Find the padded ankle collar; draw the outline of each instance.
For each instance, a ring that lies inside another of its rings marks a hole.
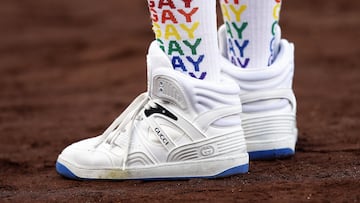
[[[245,69],[235,66],[229,62],[227,58],[227,54],[226,35],[225,31],[222,26],[219,31],[219,42],[220,52],[223,56],[221,61],[222,65],[222,72],[226,75],[230,76],[232,79],[236,80],[242,90],[249,91],[262,89],[277,88],[291,88],[292,84],[292,80],[294,72],[294,45],[283,38],[280,43],[280,49],[278,54],[273,64],[269,67],[249,68]]]
[[[204,80],[200,80],[193,78],[173,69],[169,59],[154,41],[150,46],[147,58],[148,68],[148,91],[151,98],[156,99],[160,99],[175,104],[183,109],[190,108],[194,108],[195,112],[200,112],[215,108],[219,106],[230,105],[236,105],[240,103],[239,95],[240,89],[234,81],[224,77],[218,82]]]

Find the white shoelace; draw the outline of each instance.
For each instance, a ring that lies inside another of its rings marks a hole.
[[[144,109],[156,108],[156,103],[152,101],[149,97],[147,93],[141,93],[123,112],[120,116],[116,118],[110,126],[105,130],[96,146],[97,147],[102,143],[106,142],[112,146],[117,139],[121,133],[126,133],[126,127],[129,123],[128,141],[126,149],[125,147],[125,152],[123,161],[122,170],[125,170],[131,143],[135,120],[137,120],[138,114]]]

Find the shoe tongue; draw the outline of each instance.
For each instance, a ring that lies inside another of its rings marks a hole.
[[[227,58],[227,48],[228,50],[227,43],[226,32],[226,28],[225,24],[221,26],[220,27],[218,31],[218,36],[219,48],[220,52],[223,57]]]
[[[151,98],[156,98],[176,104],[182,108],[186,108],[185,96],[175,79],[168,75],[163,72],[169,73],[168,70],[173,71],[172,65],[169,58],[163,51],[159,46],[155,40],[150,45],[147,57],[147,64],[148,86],[148,91]],[[159,71],[159,69],[166,69],[163,71]],[[164,74],[158,74],[160,72]]]
[[[148,52],[147,59],[147,63],[148,77],[151,77],[153,71],[157,69],[166,68],[171,68],[172,70],[172,65],[169,58],[160,47],[156,41],[153,41],[150,46]]]
[[[279,53],[280,49],[281,35],[282,35],[281,28],[278,24],[276,24],[275,33],[275,41],[274,43],[275,51],[274,55],[275,53],[274,62],[276,58]]]
[[[153,74],[157,69],[170,68],[172,67],[172,65],[168,57],[167,56],[160,47],[156,41],[153,41],[150,46],[148,50],[147,61],[147,74],[148,88],[148,92],[150,92],[150,89],[151,83],[153,79]]]

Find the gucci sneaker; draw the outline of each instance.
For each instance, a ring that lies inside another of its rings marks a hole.
[[[219,37],[220,49],[223,56],[223,73],[237,82],[241,90],[240,96],[243,108],[243,112],[241,115],[243,128],[245,133],[245,137],[249,154],[251,160],[273,159],[286,157],[294,155],[297,138],[296,115],[296,101],[292,87],[294,68],[294,45],[285,40],[280,40],[280,49],[274,62],[270,67],[250,69],[245,69],[235,66],[231,66],[227,56],[226,30],[223,25],[219,31]]]
[[[218,178],[247,172],[249,160],[242,128],[240,115],[242,110],[239,96],[240,90],[237,84],[231,80],[225,78],[218,83],[191,78],[171,68],[172,66],[168,58],[154,41],[149,49],[148,58],[148,91],[137,97],[127,108],[110,126],[102,135],[75,143],[64,149],[57,159],[56,168],[58,173],[70,179],[100,179],[115,180],[138,179],[142,180],[151,179]]]

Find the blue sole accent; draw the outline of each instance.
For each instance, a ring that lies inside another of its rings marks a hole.
[[[247,173],[249,170],[249,164],[245,164],[240,166],[234,167],[214,176],[210,176],[190,177],[179,177],[159,178],[154,178],[134,179],[109,179],[114,181],[119,180],[119,181],[124,180],[136,180],[151,181],[172,180],[187,180],[195,178],[213,179],[222,178],[223,178],[234,175]],[[59,174],[67,178],[75,180],[100,180],[98,179],[89,179],[81,178],[72,173],[67,167],[62,164],[58,162],[56,162],[56,169]]]
[[[244,174],[248,172],[249,170],[249,164],[245,164],[240,166],[234,167],[223,172],[214,176],[207,176],[189,177],[180,177],[162,178],[152,178],[140,179],[136,179],[134,180],[153,181],[178,181],[182,180],[199,179],[214,179],[225,178],[234,175]]]
[[[253,161],[256,160],[269,160],[285,158],[292,156],[295,154],[295,151],[289,148],[282,148],[284,149],[279,149],[269,150],[259,151],[249,152],[249,159]]]
[[[80,178],[75,175],[66,167],[62,164],[58,162],[56,162],[56,169],[59,174],[65,177],[70,179],[81,180],[81,178]]]
[[[243,174],[248,172],[249,170],[249,164],[245,164],[245,165],[238,166],[227,170],[217,175],[210,177],[204,177],[210,179],[221,178],[230,176],[238,174]]]

